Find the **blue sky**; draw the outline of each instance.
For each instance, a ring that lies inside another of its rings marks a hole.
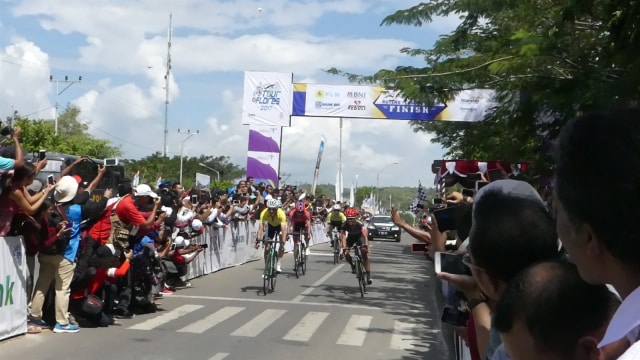
[[[357,73],[370,74],[381,68],[393,68],[399,65],[421,65],[419,59],[409,59],[398,52],[403,46],[429,48],[438,36],[452,30],[457,22],[455,18],[443,18],[421,28],[403,26],[379,27],[381,19],[397,10],[415,5],[417,1],[395,0],[277,0],[263,1],[241,0],[184,0],[179,2],[166,0],[65,0],[63,4],[48,0],[0,0],[0,116],[6,117],[16,110],[33,118],[53,118],[56,88],[49,81],[50,73],[56,79],[83,77],[82,83],[73,85],[58,97],[59,104],[76,103],[82,110],[82,120],[88,122],[92,136],[108,139],[123,149],[126,158],[139,158],[161,149],[164,121],[164,79],[169,13],[173,13],[172,80],[170,85],[169,130],[169,153],[179,155],[181,139],[177,129],[199,130],[199,134],[185,143],[185,155],[209,154],[230,156],[233,162],[245,167],[248,128],[240,124],[244,70],[294,72],[294,82],[344,84],[344,79],[323,73],[322,69],[334,67]],[[444,153],[441,147],[431,144],[427,135],[413,133],[408,123],[357,119],[345,121],[343,132],[344,181],[347,186],[358,173],[359,185],[376,185],[376,171],[395,161],[400,163],[380,173],[380,185],[416,186],[418,181],[431,185],[430,163]],[[312,178],[318,144],[323,134],[327,140],[320,175],[320,183],[334,183],[338,156],[338,120],[323,118],[293,118],[291,127],[283,130],[281,172],[290,173],[289,183],[309,182]]]

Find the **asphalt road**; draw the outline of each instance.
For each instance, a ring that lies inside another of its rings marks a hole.
[[[422,257],[409,252],[410,237],[403,235],[402,243],[372,241],[371,251],[373,284],[364,298],[360,297],[356,279],[345,262],[334,266],[330,245],[322,244],[312,248],[306,275],[296,279],[292,270],[292,256],[286,255],[283,264],[283,273],[279,275],[275,291],[265,296],[260,293],[262,262],[257,261],[191,280],[192,287],[160,299],[162,310],[154,314],[139,315],[132,319],[118,320],[118,324],[107,328],[84,328],[77,334],[56,334],[46,330],[41,334],[20,336],[0,343],[1,359],[71,359],[118,360],[133,359],[156,360],[182,359],[205,360],[296,359],[325,360],[330,357],[361,359],[452,359],[451,351],[445,339],[451,338],[446,328],[442,334],[439,320],[441,291],[433,275],[433,266]]]

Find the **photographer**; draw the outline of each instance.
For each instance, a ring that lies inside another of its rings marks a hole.
[[[174,248],[168,252],[167,256],[161,260],[167,272],[165,283],[165,287],[173,292],[177,286],[183,286],[187,284],[182,281],[181,277],[186,275],[188,271],[187,265],[193,261],[199,253],[209,246],[206,244],[199,245],[191,244],[189,240],[185,239],[181,236],[177,236],[173,242]]]

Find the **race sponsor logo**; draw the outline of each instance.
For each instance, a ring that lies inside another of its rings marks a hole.
[[[347,110],[358,111],[364,111],[366,110],[366,106],[362,101],[358,100],[354,100],[352,104],[350,105],[348,105]]]

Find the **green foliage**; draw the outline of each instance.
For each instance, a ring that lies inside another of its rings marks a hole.
[[[637,101],[640,90],[640,27],[636,26],[640,13],[640,2],[617,0],[553,0],[527,1],[505,0],[433,0],[394,13],[383,20],[382,25],[404,25],[421,26],[440,16],[459,16],[461,22],[454,31],[440,37],[431,49],[400,49],[402,53],[425,60],[425,67],[398,67],[392,70],[382,69],[373,75],[363,76],[329,68],[327,72],[347,77],[351,81],[399,88],[406,97],[424,104],[447,100],[459,90],[477,88],[496,89],[499,106],[483,123],[435,123],[411,122],[414,131],[424,131],[434,134],[433,141],[448,149],[447,156],[451,158],[488,159],[532,162],[532,173],[543,175],[550,172],[549,145],[556,137],[561,126],[569,119],[588,111]]]
[[[70,105],[58,116],[58,135],[55,135],[54,120],[38,119],[39,120],[22,119],[18,119],[15,125],[21,128],[21,141],[23,149],[29,152],[37,151],[44,148],[48,152],[57,152],[78,155],[87,155],[96,158],[101,159],[120,156],[122,151],[119,148],[110,146],[109,140],[100,139],[96,139],[87,133],[88,128],[86,124],[81,123],[78,119],[80,111],[76,106]]]
[[[183,187],[189,188],[195,185],[195,174],[198,173],[209,175],[211,179],[211,188],[226,189],[234,185],[232,180],[245,176],[245,170],[229,162],[229,158],[224,156],[215,157],[211,156],[200,155],[199,157],[183,157]],[[154,154],[138,160],[131,159],[124,160],[126,176],[131,179],[136,171],[140,170],[140,183],[146,183],[155,186],[158,175],[166,180],[170,180],[174,182],[179,181],[180,175],[180,156],[175,156],[171,158],[165,158],[159,153]],[[201,163],[220,172],[220,182],[217,182],[217,174],[213,172],[205,167],[198,165]]]

